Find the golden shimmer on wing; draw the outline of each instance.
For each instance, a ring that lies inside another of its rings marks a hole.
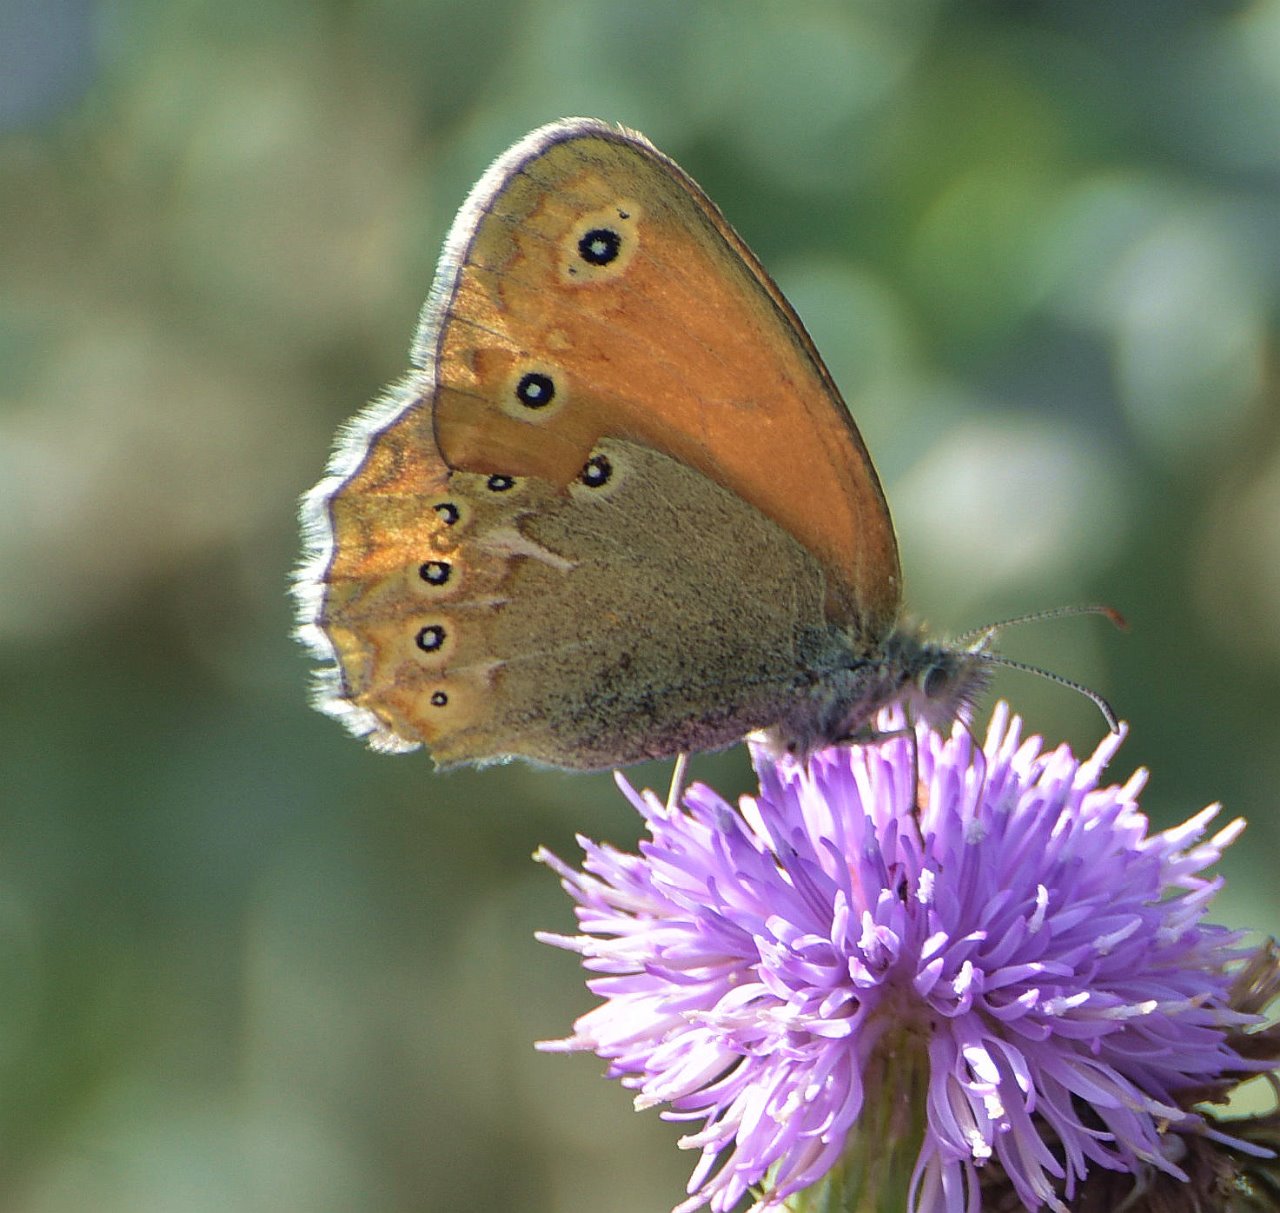
[[[468,249],[454,290],[421,346],[438,352],[434,429],[439,449],[450,468],[540,476],[557,486],[570,483],[601,436],[625,438],[664,452],[741,496],[812,551],[828,574],[829,616],[875,638],[884,635],[897,615],[900,591],[896,545],[886,504],[869,457],[808,337],[765,272],[694,183],[647,144],[601,127],[549,143],[503,181],[487,203]],[[562,399],[553,417],[511,408],[510,387],[531,360],[550,371]],[[622,242],[617,259],[604,273],[576,256],[584,221],[610,215]]]
[[[451,526],[436,505],[449,500],[449,470],[435,449],[428,408],[419,400],[405,408],[375,437],[356,471],[330,498],[327,509],[334,539],[325,578],[322,623],[333,651],[341,682],[340,697],[357,709],[371,712],[393,733],[406,741],[423,739],[408,717],[418,695],[421,673],[409,671],[404,658],[431,588],[418,574],[423,562],[441,558],[454,563],[464,516]],[[411,400],[415,390],[411,381],[399,390]]]

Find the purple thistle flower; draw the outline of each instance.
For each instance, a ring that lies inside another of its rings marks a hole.
[[[961,726],[948,738],[918,727],[919,793],[910,737],[820,752],[806,766],[753,751],[761,789],[737,810],[704,786],[690,788],[680,810],[619,784],[649,826],[638,856],[585,840],[583,873],[542,852],[576,902],[581,935],[540,937],[581,954],[602,1003],[576,1021],[574,1036],[542,1048],[596,1051],[644,1106],[664,1105],[664,1117],[703,1123],[680,1144],[703,1152],[678,1213],[704,1206],[725,1213],[752,1188],[762,1211],[824,1179],[878,1207],[972,1213],[980,1207],[978,1168],[995,1164],[1025,1207],[1063,1209],[1090,1167],[1180,1175],[1167,1133],[1213,1133],[1178,1097],[1244,1067],[1227,1034],[1254,1019],[1227,1003],[1241,936],[1201,921],[1220,882],[1203,874],[1244,826],[1239,820],[1205,839],[1216,805],[1163,833],[1151,834],[1136,802],[1144,771],[1120,786],[1098,784],[1122,737],[1110,737],[1083,763],[1064,746],[1048,753],[999,705],[981,753]],[[887,1162],[906,1153],[896,1182]]]

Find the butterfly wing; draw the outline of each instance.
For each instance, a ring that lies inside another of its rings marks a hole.
[[[550,606],[573,614],[597,662],[637,628],[637,603],[659,602],[662,627],[677,627],[688,643],[684,663],[763,602],[781,622],[755,621],[778,653],[771,665],[745,673],[725,729],[768,723],[767,698],[792,692],[801,649],[829,624],[873,645],[891,628],[899,603],[899,571],[891,521],[869,456],[809,338],[774,284],[697,185],[641,137],[591,120],[567,120],[531,133],[488,170],[455,221],[415,345],[416,374],[356,420],[306,507],[313,557],[299,579],[304,635],[335,666],[321,692],[323,707],[390,748],[428,740],[438,758],[463,761],[519,752],[563,765],[601,765],[642,755],[607,739],[589,763],[572,760],[585,741],[537,747],[528,739],[540,692],[513,688],[574,682],[566,713],[618,714],[617,704],[587,704],[592,666],[566,674],[563,650],[537,627]],[[635,659],[646,672],[612,679],[640,686],[640,704],[619,726],[630,738],[649,730],[657,752],[732,741],[688,724],[725,711],[700,701],[667,704],[644,715],[662,678],[643,643]],[[628,510],[652,510],[627,496],[641,481],[704,510],[704,481],[715,487],[720,529],[660,529],[666,564],[641,561]],[[615,484],[604,530],[588,525],[576,502],[590,484],[590,464],[612,439],[632,479],[624,494]],[[613,594],[616,631],[594,626],[603,616],[579,609],[589,584]],[[744,582],[710,569],[751,545],[761,548]],[[686,686],[685,697],[715,696],[725,653]],[[796,588],[758,576],[765,557],[804,583]],[[637,471],[633,447],[660,454],[662,468]],[[414,625],[438,606],[442,640]],[[529,537],[540,520],[553,535],[545,544]],[[532,685],[517,680],[516,668],[539,670]],[[561,665],[539,665],[546,652],[560,652]],[[623,559],[601,565],[601,544]],[[698,615],[699,595],[717,604]]]
[[[871,459],[801,322],[756,259],[695,182],[641,137],[592,120],[571,120],[534,132],[503,157],[482,180],[458,221],[466,241],[451,242],[452,265],[429,303],[415,351],[419,366],[435,372],[434,424],[437,443],[450,467],[542,475],[563,486],[573,479],[601,435],[633,439],[668,453],[739,494],[814,551],[830,576],[833,615],[881,633],[897,613],[900,591],[896,546],[888,511]],[[525,374],[542,372],[559,396],[544,407],[527,407],[517,393]]]

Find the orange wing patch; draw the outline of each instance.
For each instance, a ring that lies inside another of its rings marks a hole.
[[[455,289],[423,332],[418,349],[438,354],[434,423],[436,443],[449,467],[539,476],[561,486],[575,478],[601,436],[638,441],[672,456],[740,495],[810,548],[828,573],[830,615],[878,637],[896,618],[901,591],[897,551],[886,503],[866,450],[812,344],[776,287],[712,204],[684,174],[651,147],[594,124],[581,134],[569,134],[515,166],[485,205],[462,262]],[[522,406],[512,392],[530,370],[546,375],[561,404],[554,414]]]

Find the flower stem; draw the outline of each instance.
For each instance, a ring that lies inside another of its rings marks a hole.
[[[927,1055],[917,1035],[901,1030],[887,1034],[867,1063],[864,1088],[869,1095],[840,1162],[816,1184],[791,1196],[783,1204],[790,1213],[900,1213],[907,1208],[912,1175],[925,1136],[928,1081]]]

